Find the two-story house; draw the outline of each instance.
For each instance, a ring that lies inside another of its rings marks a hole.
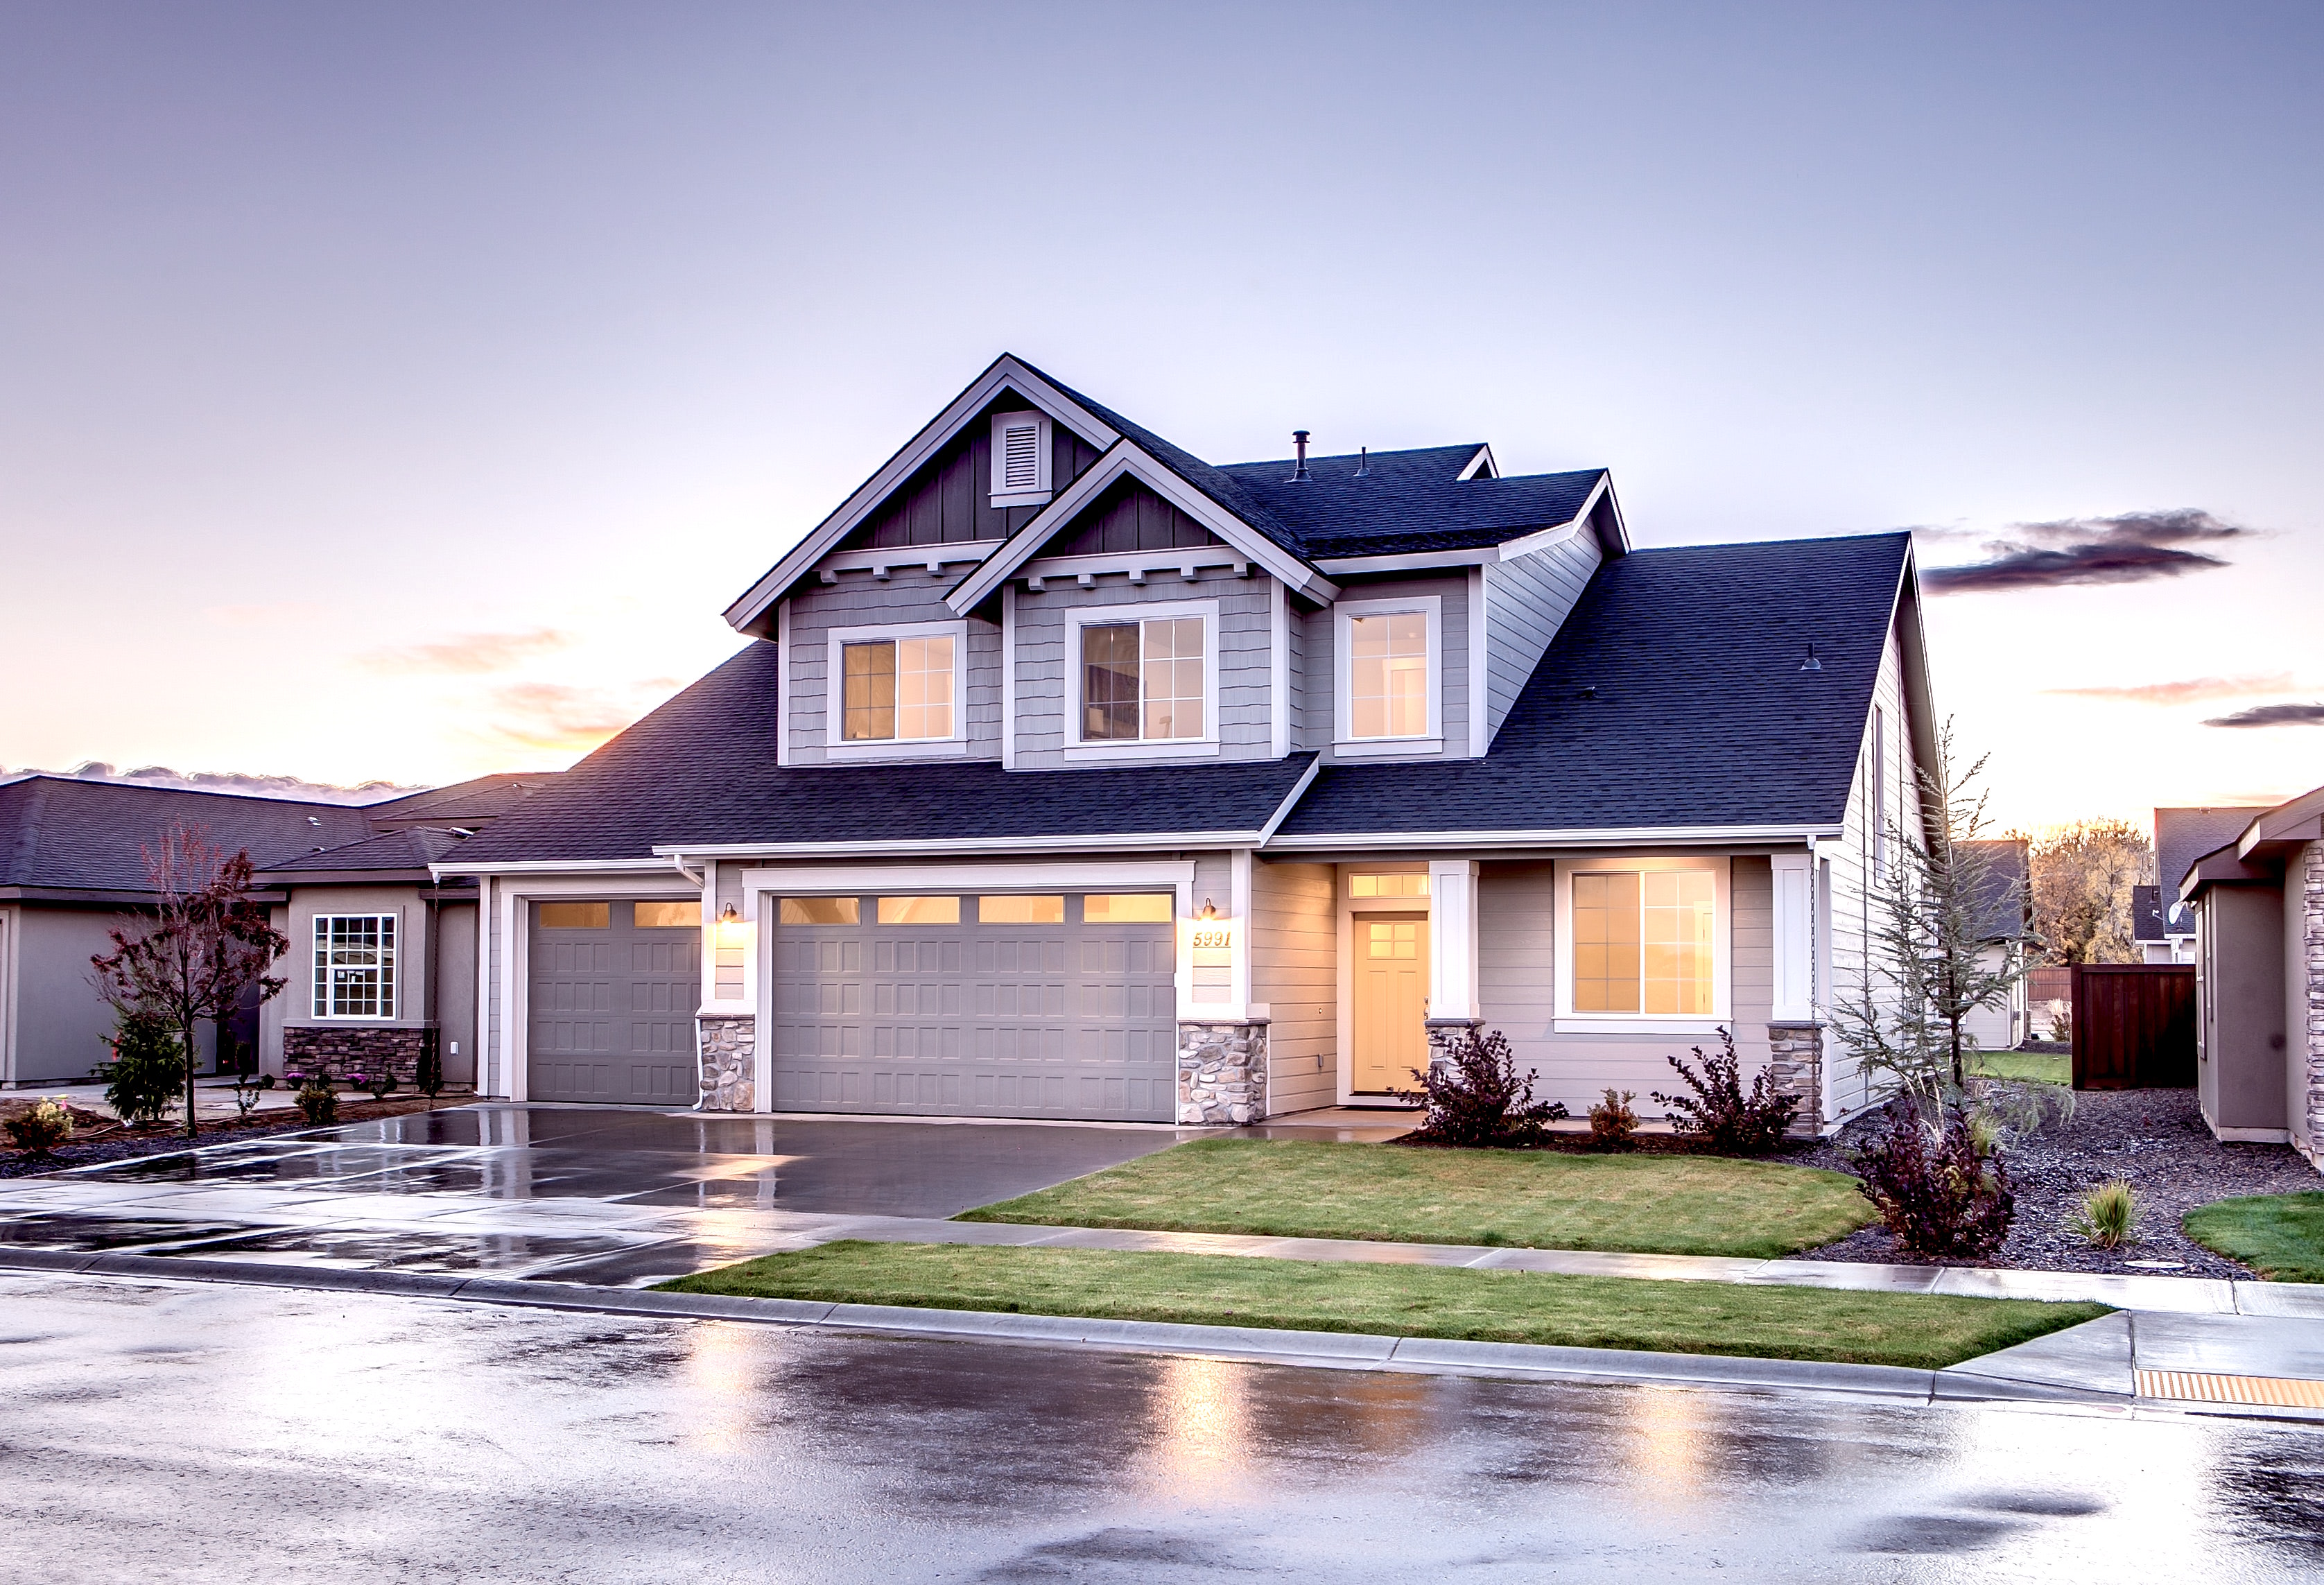
[[[1821,1037],[1821,1009],[1861,966],[1867,880],[1911,820],[1932,719],[1907,535],[1635,550],[1605,470],[1504,477],[1486,444],[1310,456],[1215,466],[1010,356],[987,370],[726,611],[751,644],[435,868],[479,884],[484,1092],[516,1099],[697,1104],[714,1109],[1220,1122],[1334,1104],[1387,1104],[1451,1035],[1482,1025],[1503,1030],[1548,1094],[1579,1109],[1605,1087],[1667,1088],[1665,1057],[1730,1028],[1750,1058],[1775,1062],[1827,1123],[1863,1103],[1864,1082]]]

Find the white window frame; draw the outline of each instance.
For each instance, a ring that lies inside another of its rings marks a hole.
[[[402,944],[401,918],[396,911],[364,910],[351,912],[318,912],[313,916],[310,929],[312,940],[309,1003],[310,1021],[347,1022],[381,1024],[397,1021],[402,985],[401,950]],[[383,1011],[362,1014],[330,1011],[332,964],[328,962],[331,923],[345,920],[367,920],[386,922],[380,963],[370,972],[384,975],[380,1000]]]
[[[1047,504],[1053,496],[1052,466],[1052,425],[1048,415],[1035,409],[995,414],[991,420],[991,456],[989,488],[990,502],[994,509]],[[1005,475],[1004,429],[1021,427],[1029,419],[1036,425],[1036,485],[1030,490],[1010,490]]]
[[[965,691],[967,622],[953,621],[827,629],[825,713],[826,757],[835,760],[886,760],[964,754],[968,746]],[[923,739],[845,740],[843,687],[844,649],[846,644],[946,636],[953,639],[953,733],[949,737]]]
[[[1433,594],[1338,602],[1334,604],[1334,758],[1351,758],[1440,752],[1443,748],[1443,700],[1444,686],[1442,636],[1443,595]],[[1352,734],[1352,625],[1355,618],[1418,613],[1426,616],[1427,719],[1425,731],[1421,734],[1358,739]]]
[[[1685,856],[1603,856],[1557,861],[1554,867],[1555,1033],[1711,1036],[1722,1025],[1732,1027],[1732,965],[1731,860],[1725,853]],[[1573,1004],[1572,878],[1578,873],[1612,871],[1668,871],[1688,870],[1709,871],[1713,882],[1712,1006],[1709,1015],[1575,1013]]]
[[[1215,757],[1219,751],[1219,697],[1220,600],[1203,599],[1177,601],[1136,601],[1080,606],[1068,611],[1066,620],[1066,727],[1062,757],[1069,762],[1112,762]],[[1084,714],[1084,667],[1083,631],[1085,627],[1199,617],[1204,621],[1204,735],[1198,738],[1152,740],[1084,740],[1080,737]]]

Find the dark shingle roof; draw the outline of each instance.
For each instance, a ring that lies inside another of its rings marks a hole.
[[[479,826],[505,813],[539,788],[555,780],[558,772],[499,773],[363,806],[375,827],[423,824],[440,828]]]
[[[1963,843],[1960,847],[1970,850],[1985,864],[1976,897],[1972,900],[1978,940],[1989,942],[2020,939],[2029,932],[2026,912],[2030,878],[2029,843],[2024,839],[2009,838]]]
[[[1281,829],[1285,836],[1468,831],[1562,831],[1839,823],[1845,808],[1910,537],[1895,534],[1636,551],[1600,567],[1512,708],[1487,758],[1430,763],[1327,767]],[[1822,664],[1817,672],[1800,669],[1812,641]]]
[[[290,856],[260,867],[263,872],[392,871],[422,870],[460,846],[463,839],[453,830],[420,827],[389,832],[339,845]]]
[[[2156,808],[2153,812],[2153,832],[2159,884],[2176,905],[2179,889],[2195,861],[2237,839],[2253,820],[2268,812],[2269,806]],[[2181,933],[2191,933],[2191,922]]]
[[[910,842],[1176,833],[1249,833],[1261,828],[1294,788],[1313,758],[1193,766],[1009,772],[993,762],[778,769],[775,763],[777,663],[774,645],[757,640],[464,844],[460,863],[647,858],[656,845],[741,843]]]
[[[2137,885],[2133,887],[2132,907],[2133,941],[2142,943],[2163,943],[2168,933],[2163,904],[2163,888],[2159,885]]]
[[[38,889],[143,893],[150,886],[143,849],[155,845],[163,829],[173,821],[202,828],[227,852],[246,848],[255,863],[264,865],[321,847],[339,846],[372,834],[365,811],[352,806],[247,797],[38,775],[0,786],[0,885]]]
[[[1460,446],[1372,454],[1360,478],[1356,455],[1312,457],[1309,481],[1292,483],[1292,460],[1233,465],[1219,470],[1237,482],[1296,536],[1297,549],[1310,558],[1458,549],[1500,544],[1525,533],[1572,521],[1606,473],[1601,469],[1521,477],[1459,479],[1459,474],[1483,447],[1481,442]]]

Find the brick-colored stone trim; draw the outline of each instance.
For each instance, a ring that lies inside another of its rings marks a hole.
[[[1766,1029],[1772,1053],[1768,1071],[1772,1088],[1799,1100],[1801,1106],[1791,1132],[1811,1136],[1821,1132],[1822,1121],[1822,1026],[1815,1022],[1771,1022]]]
[[[1265,1020],[1218,1022],[1183,1021],[1178,1026],[1177,1092],[1176,1120],[1184,1126],[1243,1125],[1258,1121],[1266,1115],[1268,1055],[1268,1026]]]
[[[754,1083],[755,1016],[748,1014],[701,1016],[697,1018],[700,1098],[696,1107],[703,1111],[750,1112],[755,1109]]]

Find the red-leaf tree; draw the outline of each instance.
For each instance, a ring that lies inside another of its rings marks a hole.
[[[141,1014],[178,1030],[185,1056],[185,1120],[189,1138],[196,1136],[195,1086],[198,1024],[208,1020],[218,1031],[254,987],[263,1001],[282,991],[288,981],[267,972],[290,945],[268,922],[264,907],[251,900],[253,865],[246,850],[226,855],[203,828],[173,822],[161,834],[159,849],[143,849],[156,903],[151,913],[138,915],[108,933],[114,952],[91,958],[98,990],[118,1012]]]

